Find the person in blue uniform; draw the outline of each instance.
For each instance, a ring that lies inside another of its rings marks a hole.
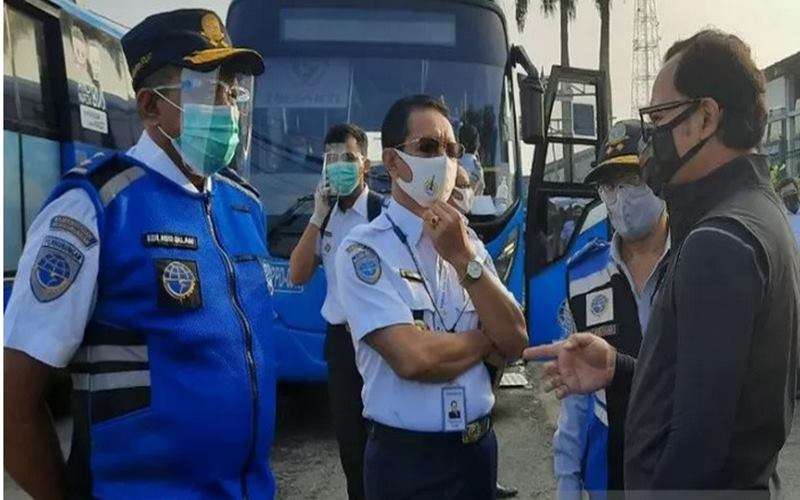
[[[516,360],[527,343],[525,320],[517,303],[497,276],[488,252],[457,209],[447,203],[455,185],[457,162],[464,150],[456,141],[446,105],[431,96],[404,97],[392,105],[382,124],[383,161],[392,180],[392,199],[383,214],[367,225],[356,226],[344,239],[335,258],[338,288],[356,351],[356,363],[364,381],[362,396],[369,432],[364,461],[365,496],[368,500],[419,499],[492,499],[496,497],[497,445],[490,418],[494,400],[491,377],[483,359],[495,355]]]
[[[268,461],[274,426],[275,362],[270,330],[274,315],[265,269],[265,219],[258,195],[234,170],[246,163],[253,76],[265,70],[261,56],[250,49],[233,47],[220,19],[210,10],[181,10],[152,15],[130,30],[122,39],[145,132],[128,153],[105,153],[68,172],[44,205],[29,231],[5,317],[5,455],[7,472],[34,498],[274,498],[275,487]],[[44,383],[53,369],[68,366],[72,376],[74,431],[68,465],[62,459],[52,423],[42,402]]]
[[[638,154],[638,144],[642,136],[640,120],[625,120],[614,125],[601,149],[600,157],[584,181],[597,186],[600,197],[607,209],[614,234],[611,242],[592,240],[568,261],[567,270],[570,320],[576,331],[591,331],[601,336],[623,353],[636,357],[647,324],[660,269],[668,255],[670,249],[668,223],[665,205],[642,180]],[[589,395],[574,395],[563,400],[554,439],[554,466],[559,499],[580,499],[584,489],[593,500],[623,496],[623,436],[627,395],[609,388]]]

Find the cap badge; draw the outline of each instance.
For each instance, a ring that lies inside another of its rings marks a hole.
[[[226,39],[224,30],[218,17],[214,14],[209,13],[204,16],[201,21],[202,27],[202,34],[214,48],[229,47],[229,44]]]
[[[620,123],[614,125],[609,133],[609,135],[607,143],[609,148],[615,146],[624,142],[628,138],[627,134],[627,130],[624,124]]]

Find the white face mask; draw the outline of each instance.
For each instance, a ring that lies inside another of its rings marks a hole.
[[[475,194],[473,188],[469,187],[462,188],[454,187],[450,202],[463,214],[468,214],[471,210],[473,203]],[[455,195],[460,195],[460,199]]]
[[[611,224],[618,233],[625,239],[638,240],[648,235],[663,212],[665,205],[664,201],[656,196],[648,185],[635,186],[626,184],[615,188],[610,194],[600,190],[600,196],[608,209]]]
[[[457,163],[445,155],[428,158],[412,156],[396,149],[399,156],[410,168],[412,175],[411,181],[407,182],[398,177],[396,180],[400,188],[421,206],[426,208],[432,206],[435,202],[449,199],[455,185],[457,170]]]

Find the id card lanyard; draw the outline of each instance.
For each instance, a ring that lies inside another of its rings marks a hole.
[[[388,213],[384,213],[389,221],[395,234],[406,249],[413,262],[417,272],[422,279],[422,283],[425,290],[433,305],[435,312],[438,317],[442,327],[447,327],[444,318],[427,282],[427,279],[416,257],[415,253],[408,242],[406,234],[397,226]],[[467,300],[464,304],[451,327],[445,330],[453,334],[456,327],[467,307]],[[446,290],[442,286],[441,301],[443,306]],[[438,274],[441,276],[441,270]]]

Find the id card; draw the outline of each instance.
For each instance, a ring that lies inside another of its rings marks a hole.
[[[464,431],[466,427],[465,389],[461,386],[452,386],[442,388],[442,411],[444,419],[444,432],[457,431]]]

